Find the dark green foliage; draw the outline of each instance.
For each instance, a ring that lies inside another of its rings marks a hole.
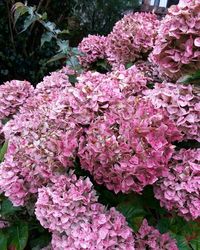
[[[126,11],[131,10],[137,10],[139,4],[139,0],[126,1],[124,0],[96,0],[92,1],[86,0],[81,1],[79,0],[57,1],[55,0],[41,1],[28,0],[29,9],[22,8],[17,12],[13,13],[12,7],[14,3],[19,1],[9,0],[0,0],[0,49],[0,84],[8,80],[16,79],[21,80],[25,79],[29,81],[34,85],[40,81],[48,73],[56,70],[66,63],[66,56],[61,53],[58,54],[58,46],[50,31],[54,30],[61,31],[59,35],[59,39],[64,40],[70,40],[70,47],[76,47],[82,38],[90,34],[108,34],[111,30],[115,22],[121,18]],[[42,25],[36,21],[41,17],[46,22]],[[36,17],[34,14],[35,11],[41,15]],[[47,15],[49,21],[46,21]],[[23,21],[26,16],[26,22]]]

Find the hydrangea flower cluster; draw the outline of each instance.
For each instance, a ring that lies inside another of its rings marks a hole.
[[[14,205],[24,205],[27,199],[29,199],[31,194],[35,194],[40,186],[48,182],[54,172],[61,171],[65,168],[71,166],[71,161],[78,145],[77,139],[81,130],[72,122],[68,120],[66,107],[59,102],[57,106],[48,105],[42,109],[29,115],[27,114],[22,114],[18,116],[12,121],[5,125],[4,129],[6,136],[12,126],[13,130],[9,138],[9,146],[5,159],[0,168],[0,174],[1,178],[0,183],[0,189],[5,192]]]
[[[63,67],[62,69],[56,72],[53,72],[49,75],[44,77],[42,82],[38,83],[35,89],[34,88],[33,96],[30,97],[32,98],[28,98],[26,102],[20,109],[20,113],[28,113],[33,110],[37,110],[38,109],[40,105],[49,103],[50,102],[57,99],[60,94],[61,96],[61,92],[66,90],[66,88],[70,88],[71,86],[68,75],[70,75],[74,73],[75,72],[68,68],[70,67]]]
[[[167,164],[173,152],[174,147],[170,142],[178,140],[182,137],[173,122],[160,110],[155,109],[152,104],[141,99],[127,100],[124,99],[109,108],[111,109],[103,115],[98,117],[90,126],[86,132],[85,130],[85,135],[81,137],[78,154],[81,162],[81,166],[92,174],[95,180],[99,184],[105,184],[109,190],[114,190],[117,194],[120,190],[125,193],[132,191],[141,192],[146,185],[154,183],[162,175],[167,173],[168,169]]]
[[[176,80],[184,74],[192,72],[196,69],[200,69],[200,34],[199,30],[200,24],[200,4],[199,0],[181,0],[178,5],[171,6],[168,11],[168,15],[161,21],[160,27],[158,31],[158,36],[156,40],[155,46],[151,56],[154,62],[159,66],[159,70],[166,75],[171,79]]]
[[[14,81],[7,82],[2,85],[0,85],[0,120],[2,120],[13,115],[18,111],[19,107],[23,105],[29,96],[30,97],[33,93],[34,89],[29,82],[25,81],[13,80]]]
[[[139,93],[145,88],[146,80],[137,70],[134,66],[127,70],[123,69],[114,73],[105,75],[98,73],[88,72],[81,75],[75,88],[69,82],[66,73],[67,69],[54,73],[44,78],[43,82],[39,83],[34,91],[34,95],[27,99],[26,104],[20,108],[19,113],[5,125],[3,131],[7,140],[9,140],[9,148],[4,161],[1,165],[0,174],[2,177],[0,181],[0,188],[10,199],[15,205],[23,205],[35,194],[37,194],[37,189],[48,182],[54,172],[64,171],[64,168],[72,167],[72,162],[76,155],[80,137],[86,128],[94,119],[105,112],[110,106],[126,96],[133,95]]]
[[[183,139],[194,139],[200,141],[200,96],[191,85],[186,86],[186,85],[168,83],[164,82],[161,84],[156,84],[153,90],[150,89],[144,92],[147,97],[153,104],[158,109],[162,108],[166,110],[170,119],[174,120],[178,128],[183,135]]]
[[[82,130],[71,118],[72,110],[70,106],[70,95],[68,91],[68,81],[62,77],[66,74],[55,73],[49,77],[45,78],[43,84],[40,84],[35,91],[35,95],[29,98],[27,102],[13,120],[11,120],[4,126],[3,131],[7,140],[9,140],[8,150],[5,159],[0,168],[0,190],[4,192],[7,197],[17,206],[25,204],[27,200],[31,198],[33,194],[37,193],[38,188],[47,183],[50,179],[54,172],[64,171],[64,169],[70,167],[75,156],[76,149],[78,146],[78,138]]]
[[[89,178],[83,179],[82,178],[78,179],[73,173],[69,173],[69,176],[60,175],[52,179],[52,183],[45,187],[40,188],[35,211],[36,215],[42,226],[49,229],[52,233],[52,249],[58,250],[65,249],[75,249],[79,250],[84,249],[111,249],[115,249],[130,250],[134,250],[134,239],[131,228],[128,227],[124,217],[113,208],[106,210],[104,206],[97,202],[97,197]]]
[[[156,15],[149,13],[131,13],[126,15],[119,21],[115,25],[112,31],[108,36],[107,54],[108,60],[113,65],[122,63],[123,64],[136,61],[138,58],[142,58],[142,56],[147,56],[154,46],[155,38],[157,34],[157,29],[159,25],[159,21],[157,19]]]
[[[146,89],[147,88],[148,78],[149,77],[145,76],[143,72],[135,66],[131,66],[130,68],[126,69],[125,68],[122,64],[118,69],[114,70],[108,74],[110,77],[109,81],[113,81],[113,85],[117,83],[119,87],[124,96],[127,98],[130,96],[135,96],[142,95],[142,91]]]
[[[179,215],[183,217],[187,220],[195,219],[200,216],[200,209],[199,211],[200,203],[200,149],[192,149],[188,150],[182,149],[174,154],[170,164],[170,173],[166,176],[161,178],[155,185],[154,189],[155,197],[160,200],[160,204],[166,208],[171,211],[177,211]]]
[[[84,54],[83,55],[79,56],[79,60],[82,66],[86,67],[86,68],[91,64],[98,60],[98,59],[102,59],[106,58],[106,51],[107,39],[105,36],[93,35],[89,35],[88,37],[84,38],[78,46],[79,51]]]
[[[166,234],[160,234],[160,232],[156,229],[153,227],[148,225],[148,223],[146,219],[144,219],[138,233],[135,234],[135,249],[138,250],[142,250],[146,249],[153,250],[178,250],[178,248],[176,244],[176,241],[170,238],[169,234],[165,233]]]
[[[147,80],[138,69],[134,66],[126,70],[123,65],[117,70],[106,74],[102,74],[97,72],[88,71],[80,75],[76,84],[75,88],[71,89],[70,92],[73,96],[73,101],[69,102],[73,109],[73,116],[77,123],[84,125],[88,125],[98,116],[102,115],[111,105],[120,101],[121,100],[130,96],[134,96],[141,95],[142,91],[146,89]]]

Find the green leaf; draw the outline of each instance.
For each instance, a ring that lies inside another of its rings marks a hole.
[[[195,73],[182,76],[183,77],[179,78],[177,82],[180,83],[186,84],[193,83],[197,83],[199,86],[200,78],[200,70],[196,71]]]
[[[23,4],[24,3],[18,2],[14,4],[11,10],[12,13],[14,17],[14,25],[16,25],[17,20],[18,22],[19,17],[23,15],[28,12],[28,7]]]
[[[45,42],[50,42],[52,40],[53,36],[54,35],[50,32],[46,32],[42,34],[41,41],[41,48],[43,46]]]
[[[76,56],[73,56],[69,57],[69,58],[66,62],[67,65],[73,68],[75,68],[79,66],[79,62],[77,57]]]
[[[181,250],[191,250],[191,249],[188,244],[188,242],[184,236],[180,235],[178,235],[170,233],[173,239],[174,238],[175,238],[177,242],[178,249]]]
[[[52,33],[56,33],[56,27],[55,23],[49,21],[47,22],[41,22],[46,29],[50,32]]]
[[[58,44],[59,48],[58,52],[60,52],[64,54],[67,54],[69,51],[69,41],[68,40],[64,40],[58,39],[57,42],[57,46]]]
[[[46,62],[49,63],[60,60],[66,58],[66,55],[62,53],[60,53],[54,56],[49,60]]]
[[[139,200],[136,199],[132,201],[127,201],[119,203],[117,207],[117,210],[121,212],[126,218],[130,225],[134,230],[135,231],[137,231],[139,228],[145,215],[146,215],[146,211],[143,208],[139,201]]]
[[[18,221],[18,224],[17,222],[7,229],[8,237],[9,237],[9,241],[8,242],[9,246],[13,246],[17,249],[15,250],[23,250],[26,246],[28,239],[28,224],[26,222],[22,221]]]
[[[10,201],[6,198],[2,201],[1,206],[1,215],[6,216],[14,214],[15,212],[21,210],[21,208],[19,207],[14,207]]]
[[[158,231],[159,229],[160,233],[165,233],[169,230],[170,226],[170,218],[163,218],[159,220],[157,225]]]
[[[7,250],[7,236],[2,232],[0,232],[0,249],[3,250]]]
[[[127,63],[125,66],[126,70],[127,69],[134,65],[134,64],[130,62],[131,63]]]
[[[19,33],[21,33],[27,30],[29,26],[33,24],[35,21],[39,20],[39,17],[35,16],[30,17],[32,16],[28,16],[24,21],[23,30]]]
[[[200,237],[196,239],[190,241],[190,245],[191,245],[193,250],[200,250]]]
[[[8,142],[4,142],[4,143],[0,150],[0,163],[3,162],[5,154],[6,154],[8,146]]]

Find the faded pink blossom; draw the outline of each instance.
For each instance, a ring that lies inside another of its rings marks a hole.
[[[183,217],[187,220],[194,220],[200,217],[200,209],[199,211],[200,203],[200,149],[192,149],[188,150],[182,149],[180,151],[175,153],[172,158],[169,165],[170,169],[170,173],[164,177],[160,178],[156,183],[154,189],[155,197],[159,200],[161,205],[170,211],[176,211],[179,215]]]
[[[171,6],[168,11],[168,13],[162,21],[160,27],[158,31],[158,35],[156,40],[154,49],[152,53],[151,57],[154,63],[158,65],[160,72],[167,76],[172,80],[176,80],[184,74],[191,73],[200,68],[199,62],[200,58],[199,40],[200,34],[199,30],[200,28],[200,5],[199,0],[190,0],[192,1],[181,0],[178,5]]]
[[[65,249],[75,249],[79,250],[84,249],[106,249],[111,250],[116,248],[124,250],[134,250],[134,240],[131,228],[128,227],[124,216],[122,215],[113,208],[107,211],[104,206],[97,202],[97,197],[89,178],[84,179],[82,178],[79,179],[71,172],[68,177],[63,175],[55,177],[47,187],[43,187],[39,189],[39,193],[35,211],[37,219],[39,220],[42,226],[49,229],[52,233],[52,249],[58,250]]]
[[[190,139],[194,139],[200,141],[200,96],[193,86],[189,85],[188,86],[179,84],[175,84],[164,82],[161,84],[155,84],[154,89],[151,89],[144,91],[146,98],[150,100],[153,104],[155,108],[163,108],[168,114],[169,118],[175,122],[177,127],[183,135],[184,140]]]
[[[167,164],[173,152],[174,147],[171,142],[181,139],[181,136],[173,122],[169,120],[165,113],[160,110],[153,108],[152,104],[141,99],[134,98],[129,100],[124,99],[115,104],[103,115],[96,118],[85,132],[85,135],[81,137],[80,141],[78,154],[81,162],[81,167],[90,172],[98,184],[104,184],[109,190],[113,190],[117,193],[121,191],[125,193],[132,191],[141,192],[146,185],[153,184],[159,177],[168,172],[168,168]]]
[[[159,21],[157,19],[156,15],[149,13],[131,13],[126,15],[120,20],[116,23],[112,31],[108,36],[108,43],[106,53],[107,53],[108,61],[114,66],[121,64],[125,64],[129,62],[133,62],[135,61],[143,56],[147,56],[150,51],[152,50],[157,32],[157,29],[159,25]]]
[[[91,64],[95,62],[99,59],[104,59],[106,56],[106,52],[107,38],[103,36],[95,35],[89,35],[88,37],[84,38],[78,46],[79,51],[84,54],[80,56],[79,55],[79,60],[82,66],[86,67],[86,68]]]
[[[28,81],[24,81],[12,80],[14,81],[6,82],[2,85],[0,85],[0,120],[2,120],[6,118],[10,118],[13,115],[18,111],[20,106],[21,106],[26,102],[27,98],[31,96],[33,94],[34,90],[34,89]]]

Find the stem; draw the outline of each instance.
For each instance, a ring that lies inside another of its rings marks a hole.
[[[12,23],[10,12],[9,3],[9,1],[6,1],[7,10],[8,18],[9,29],[11,42],[14,50],[15,50],[15,46],[13,32],[11,23]]]

